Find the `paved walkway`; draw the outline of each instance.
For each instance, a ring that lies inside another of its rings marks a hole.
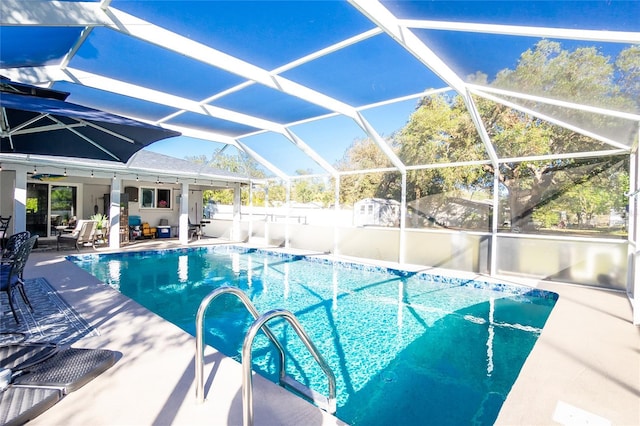
[[[118,350],[123,355],[115,366],[80,390],[71,394],[32,423],[36,425],[149,425],[242,424],[240,365],[209,348],[206,353],[206,379],[207,403],[196,405],[193,386],[195,339],[120,294],[64,259],[65,253],[45,250],[33,253],[26,271],[26,277],[45,277],[74,308],[100,332],[100,336],[85,338],[73,346]],[[525,283],[559,293],[560,297],[539,339],[506,401],[496,423],[502,425],[593,424],[640,425],[640,329],[632,325],[630,304],[624,294],[556,283],[529,281]],[[255,397],[255,424],[304,425],[341,424],[338,420],[258,376],[254,379]],[[178,243],[173,240],[156,241],[130,246],[126,249],[169,247]],[[193,244],[209,244],[215,240],[202,240]],[[398,413],[398,424],[402,424],[402,413]]]

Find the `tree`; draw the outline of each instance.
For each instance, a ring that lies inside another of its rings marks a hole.
[[[548,161],[522,161],[502,162],[498,171],[490,163],[482,167],[462,168],[451,167],[408,172],[408,192],[415,200],[425,195],[463,189],[470,190],[491,187],[494,174],[498,174],[503,189],[508,195],[511,227],[521,229],[531,225],[533,211],[543,208],[576,185],[583,185],[604,174],[620,161],[620,157],[602,158],[572,158]],[[603,106],[628,108],[632,101],[627,93],[622,93],[616,82],[617,70],[607,57],[600,55],[595,48],[581,48],[571,52],[564,50],[556,42],[542,41],[534,49],[524,52],[515,70],[505,70],[499,73],[493,85],[526,93],[544,93],[549,96]],[[423,99],[405,127],[398,133],[399,156],[406,164],[429,164],[484,159],[488,158],[481,140],[461,99],[432,96]],[[494,149],[500,157],[522,157],[571,152],[592,151],[605,145],[585,136],[493,102],[477,98],[476,103]],[[635,50],[621,56],[628,67],[627,59],[636,55]],[[606,126],[608,118],[603,118],[601,125]],[[479,80],[484,77],[477,73],[474,78]],[[582,112],[573,112],[578,120]],[[533,110],[537,106],[528,104]]]
[[[340,188],[340,204],[352,205],[360,199],[376,197],[383,198],[390,198],[397,196],[399,201],[399,179],[395,177],[397,173],[390,174],[379,172],[372,173],[347,175],[341,177]],[[390,160],[381,150],[376,143],[368,139],[356,139],[346,151],[342,159],[336,164],[336,168],[342,171],[387,168],[392,166]]]
[[[244,152],[237,149],[237,154],[229,154],[224,152],[224,148],[214,150],[210,160],[207,159],[206,155],[188,156],[184,159],[198,164],[205,165],[210,168],[226,171],[256,178],[265,178],[266,176],[264,172],[261,168],[258,162]]]
[[[617,84],[621,87],[621,92],[626,94],[628,98],[636,103],[635,108],[636,112],[640,111],[640,45],[636,45],[622,51],[616,61],[616,65],[619,71],[617,75],[618,77]]]

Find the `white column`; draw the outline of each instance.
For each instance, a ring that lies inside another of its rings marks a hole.
[[[399,251],[398,249],[399,256],[398,260],[400,264],[404,264],[406,261],[406,224],[407,202],[407,173],[405,169],[401,175],[401,189],[400,212],[399,244]]]
[[[340,215],[340,185],[341,179],[340,175],[335,175],[334,198],[334,215],[335,213],[333,224],[333,254],[336,255],[340,254],[339,245],[339,225],[337,225],[341,222],[337,219]]]
[[[291,206],[291,181],[289,178],[286,182],[286,198],[285,203],[286,207],[285,218],[285,243],[284,248],[290,248],[290,229],[289,218]]]
[[[188,214],[189,208],[189,183],[182,183],[181,189],[180,204],[179,231],[179,242],[183,245],[187,245],[189,241],[189,228],[188,224],[189,218]]]
[[[233,213],[233,222],[231,240],[239,241],[241,237],[241,225],[240,227],[241,219],[241,188],[240,183],[235,183],[233,187],[234,187]]]
[[[16,166],[15,171],[15,182],[13,202],[14,206],[13,211],[13,227],[14,233],[26,231],[26,209],[27,187],[27,168],[23,166]]]
[[[120,212],[122,179],[117,178],[112,180],[110,196],[110,203],[108,215],[109,215],[109,247],[113,249],[120,248]],[[124,232],[128,232],[127,228]],[[128,223],[126,226],[128,229]]]
[[[501,216],[500,207],[500,173],[499,168],[496,168],[494,172],[493,189],[493,211],[491,227],[491,236],[488,256],[489,254],[489,272],[490,276],[495,276],[497,273],[497,263],[498,231],[498,222]],[[482,272],[482,265],[480,272]]]
[[[248,234],[247,242],[251,242],[253,235],[253,211],[254,207],[253,202],[253,185],[254,185],[251,181],[249,184],[249,213]]]
[[[629,187],[630,194],[628,202],[629,209],[628,216],[628,238],[627,293],[631,302],[633,319],[633,324],[640,327],[640,247],[638,247],[638,234],[639,218],[638,203],[640,184],[640,171],[639,169],[640,157],[636,151],[630,157],[630,178]]]
[[[268,217],[270,211],[269,204],[269,188],[270,184],[266,184],[264,188],[265,193],[264,206],[265,218],[264,241],[265,245],[270,245],[270,234],[269,236],[270,223]]]

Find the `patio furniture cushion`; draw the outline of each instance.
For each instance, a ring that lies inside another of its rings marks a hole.
[[[7,368],[16,371],[28,368],[53,356],[57,353],[60,348],[58,345],[50,343],[19,343],[8,345],[0,346],[0,368]]]
[[[35,418],[56,404],[62,397],[62,393],[59,389],[49,388],[42,388],[20,387],[11,386],[0,393],[0,424],[6,426],[21,425]]]
[[[0,345],[0,367],[10,369],[14,376],[10,386],[0,392],[0,425],[21,425],[35,418],[54,405],[67,394],[80,388],[112,366],[116,360],[116,353],[109,350],[67,348],[63,349],[55,344],[41,343]]]
[[[14,286],[18,283],[19,279],[19,275],[15,274],[11,276],[11,282],[9,282],[9,275],[11,271],[12,265],[5,263],[0,264],[0,291],[8,291],[9,285]]]
[[[116,353],[110,350],[90,349],[69,348],[60,351],[55,355],[27,369],[25,373],[15,378],[13,382],[14,386],[47,387],[59,388],[65,395],[78,389],[95,378],[115,364],[116,360]]]

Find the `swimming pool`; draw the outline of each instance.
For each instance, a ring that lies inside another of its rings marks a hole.
[[[503,402],[539,335],[557,299],[554,293],[520,287],[329,261],[324,259],[225,246],[212,248],[184,249],[147,252],[72,256],[70,260],[154,312],[190,333],[195,335],[195,314],[202,299],[214,289],[224,285],[236,286],[245,291],[260,312],[278,308],[288,309],[295,314],[336,375],[338,396],[338,417],[354,425],[421,424],[493,424]],[[205,325],[206,343],[239,360],[243,338],[252,319],[235,297],[222,296],[208,308]],[[326,394],[326,380],[299,341],[284,321],[271,321],[269,325],[290,355],[286,372],[321,393]],[[254,369],[273,379],[276,355],[266,338],[254,342]]]

